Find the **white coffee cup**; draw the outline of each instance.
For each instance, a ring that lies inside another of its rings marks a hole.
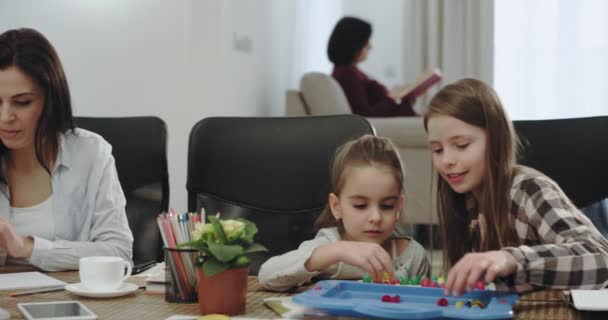
[[[88,257],[84,257],[79,260],[79,270],[80,280],[83,286],[92,291],[111,291],[115,290],[131,275],[132,267],[130,263],[119,257],[101,256],[92,256]],[[125,272],[125,267],[127,271]]]

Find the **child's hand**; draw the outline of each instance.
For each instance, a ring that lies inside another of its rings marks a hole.
[[[391,258],[384,248],[378,244],[365,242],[351,241],[341,241],[337,244],[341,247],[337,251],[339,258],[342,262],[359,268],[365,271],[371,275],[375,281],[380,281],[384,272],[388,273],[391,280],[394,277],[393,272],[393,263]]]
[[[493,281],[498,276],[504,277],[514,273],[517,269],[517,262],[511,254],[505,251],[498,250],[479,253],[468,253],[455,264],[448,273],[447,280],[444,291],[446,295],[452,292],[454,296],[458,296],[465,291],[471,291],[476,281],[481,279],[488,283]]]

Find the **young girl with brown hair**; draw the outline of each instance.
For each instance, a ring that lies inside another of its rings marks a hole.
[[[390,277],[397,276],[409,277],[427,275],[430,268],[424,248],[412,239],[391,239],[405,200],[403,195],[404,179],[402,165],[395,147],[387,138],[365,135],[338,148],[332,167],[331,190],[328,199],[328,205],[317,221],[316,226],[319,230],[315,238],[302,243],[298,249],[270,259],[261,266],[258,277],[261,284],[268,289],[277,290],[285,290],[302,284],[315,277],[342,279],[360,279],[367,273],[379,280],[385,271]]]
[[[444,248],[444,267],[450,267],[444,293],[457,295],[472,289],[476,281],[496,282],[497,288],[521,292],[543,287],[558,289],[575,288],[601,288],[608,285],[608,242],[591,223],[571,202],[554,181],[536,170],[516,164],[518,141],[512,125],[495,91],[485,83],[474,79],[464,79],[445,87],[433,97],[424,119],[438,180],[437,203]]]

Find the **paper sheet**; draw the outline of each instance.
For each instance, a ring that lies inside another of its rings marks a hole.
[[[608,290],[604,289],[602,290],[571,290],[571,297],[574,307],[579,310],[594,311],[604,311],[608,310]]]
[[[62,281],[56,279],[45,275],[39,272],[21,272],[19,273],[14,273],[0,274],[0,290],[8,290],[25,289],[46,287],[66,285],[66,283]]]

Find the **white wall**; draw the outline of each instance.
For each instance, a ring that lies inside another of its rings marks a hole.
[[[0,0],[0,32],[16,27],[32,27],[43,33],[55,46],[64,64],[71,90],[75,116],[123,116],[156,115],[167,121],[169,136],[168,140],[171,205],[179,211],[187,210],[186,175],[188,133],[199,119],[211,116],[283,116],[285,84],[289,67],[284,52],[290,52],[291,40],[287,35],[294,6],[279,0],[246,1],[230,0],[206,0],[202,1],[182,0],[90,0],[20,1]],[[232,37],[235,32],[242,36],[249,37],[251,50],[235,51]]]
[[[372,48],[368,55],[368,59],[360,65],[361,69],[388,87],[403,83],[405,81],[413,81],[417,75],[404,76],[404,67],[403,67],[404,51],[403,40],[405,32],[405,24],[404,20],[405,14],[405,6],[403,0],[384,0],[380,1],[358,0],[343,0],[343,5],[344,15],[348,15],[358,17],[372,23],[372,35],[370,40]]]
[[[242,115],[260,116],[283,115],[286,85],[286,79],[290,67],[292,42],[290,35],[293,29],[292,21],[295,14],[294,1],[271,0],[261,1],[223,0],[222,4],[223,24],[222,39],[226,40],[222,45],[226,83],[226,99],[223,104],[229,114]],[[246,41],[250,39],[248,48],[240,49],[235,47],[235,41]],[[256,105],[257,109],[247,109],[250,104]]]

